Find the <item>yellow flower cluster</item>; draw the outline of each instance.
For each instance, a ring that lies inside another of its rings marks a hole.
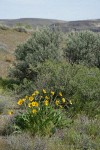
[[[38,107],[39,103],[38,105],[38,102],[32,102],[32,106],[37,107]]]
[[[43,88],[41,95],[40,92],[37,90],[32,93],[33,94],[29,96],[25,96],[25,98],[21,99],[18,100],[17,104],[21,106],[24,102],[26,108],[31,110],[32,113],[35,114],[38,112],[36,111],[43,109],[44,105],[46,107],[51,105],[55,107],[56,106],[58,108],[63,108],[66,103],[66,100],[63,96],[62,92],[59,92],[57,96],[56,93],[53,91],[49,92],[51,93],[46,93],[48,92],[44,89]],[[70,99],[69,104],[73,105],[72,104],[71,100]]]

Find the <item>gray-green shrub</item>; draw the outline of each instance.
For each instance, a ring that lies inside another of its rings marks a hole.
[[[78,32],[72,32],[66,35],[66,39],[65,54],[66,58],[71,64],[76,63],[78,63],[76,64],[82,63],[89,66],[96,66],[100,68],[100,35],[99,33],[95,33],[90,31],[82,31]]]
[[[91,116],[94,116],[100,113],[99,109],[100,109],[99,105],[100,95],[100,70],[97,68],[89,68],[83,65],[75,65],[77,64],[71,65],[71,64],[64,61],[65,62],[59,62],[59,63],[48,61],[46,62],[38,68],[38,73],[36,81],[34,82],[34,86],[38,89],[46,88],[48,90],[55,90],[59,91],[61,90],[64,94],[64,96],[68,99],[72,99],[73,102],[74,114],[76,110],[76,112],[83,111],[83,110],[88,114]]]
[[[32,36],[26,43],[19,46],[17,48],[15,51],[15,54],[17,62],[15,65],[15,66],[11,72],[10,71],[10,76],[19,79],[20,81],[23,80],[25,78],[26,78],[33,81],[37,74],[37,66],[41,63],[46,62],[44,61],[49,59],[52,60],[54,59],[58,61],[62,59],[62,49],[61,47],[62,35],[61,33],[57,31],[53,31],[52,29],[43,27],[45,28],[39,29],[39,30],[34,32]]]

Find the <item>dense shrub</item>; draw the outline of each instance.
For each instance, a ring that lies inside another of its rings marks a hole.
[[[91,68],[89,69],[88,67],[81,65],[72,65],[68,63],[63,61],[64,62],[59,62],[59,63],[47,61],[48,62],[46,62],[38,68],[38,74],[36,83],[35,83],[38,89],[41,88],[46,88],[46,86],[49,90],[49,87],[53,87],[52,88],[57,90],[59,89],[63,91],[66,95],[66,97],[74,97],[74,99],[89,100],[99,100],[100,94],[99,95],[100,91],[100,70],[97,68]]]
[[[0,88],[5,89],[9,90],[8,89],[14,90],[13,89],[13,85],[16,84],[20,84],[18,82],[12,79],[3,79],[1,76],[0,78]]]
[[[65,52],[66,58],[71,64],[75,63],[80,64],[78,63],[82,63],[89,66],[96,66],[100,68],[100,34],[94,33],[90,31],[82,31],[78,32],[73,32],[69,33],[66,37],[66,41]]]
[[[72,67],[72,65],[64,61],[56,63],[55,61],[46,61],[45,63],[39,66],[37,70],[38,70],[38,73],[37,78],[34,84],[35,84],[35,85],[37,89],[46,88],[48,91],[51,87],[53,91],[54,90],[60,90],[64,92],[67,98],[68,98],[73,94],[73,90],[71,85],[70,82],[73,78],[74,74],[75,74],[74,67]]]
[[[29,79],[30,80],[34,80],[34,76],[35,78],[37,74],[36,68],[39,64],[45,62],[45,60],[49,59],[53,60],[53,59],[57,60],[61,60],[62,53],[61,49],[61,44],[62,36],[60,32],[56,31],[52,31],[52,30],[48,28],[44,28],[39,30],[35,32],[34,32],[32,36],[26,43],[19,46],[17,48],[15,51],[16,60],[19,61],[15,64],[15,68],[10,72],[11,77],[17,78],[17,79],[21,80],[25,78]]]
[[[87,113],[88,115],[94,117],[92,116],[99,115],[100,113],[100,104],[99,106],[100,100],[100,70],[96,68],[92,68],[88,69],[90,68],[84,66],[78,65],[78,69],[76,74],[73,78],[72,84],[71,84],[73,88],[72,88],[74,92],[74,93],[71,98],[73,99],[74,106],[74,110],[72,111],[77,112],[85,111],[86,115]]]
[[[37,79],[34,83],[34,86],[38,89],[45,88],[49,90],[50,86],[53,90],[62,90],[65,95],[66,98],[68,99],[72,99],[73,103],[74,111],[75,114],[75,110],[77,112],[85,110],[86,113],[93,116],[97,114],[99,114],[99,108],[100,108],[98,104],[99,104],[100,92],[100,70],[97,68],[91,68],[89,69],[88,67],[81,65],[72,65],[68,63],[64,62],[61,62],[59,63],[47,61],[47,62],[40,66],[38,74]]]

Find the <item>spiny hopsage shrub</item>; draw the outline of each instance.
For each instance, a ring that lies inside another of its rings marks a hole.
[[[32,134],[39,133],[42,135],[49,134],[53,133],[56,128],[62,128],[69,125],[71,123],[69,119],[66,116],[65,109],[63,108],[68,107],[73,104],[72,103],[70,99],[69,101],[64,98],[62,92],[56,93],[53,91],[47,92],[44,88],[40,94],[38,90],[34,91],[31,96],[25,96],[25,98],[19,99],[17,103],[18,103],[18,105],[22,107],[22,111],[20,112],[18,116],[16,116],[16,120],[15,121],[17,126],[20,127],[21,130],[26,130],[31,131]]]
[[[55,31],[49,28],[48,28],[45,27],[38,30],[34,31],[32,36],[25,44],[19,45],[15,51],[16,62],[15,66],[11,69],[9,74],[12,78],[17,79],[21,81],[25,78],[33,81],[37,75],[37,66],[41,63],[45,62],[47,60],[51,60],[60,61],[62,58],[62,46],[61,46],[63,39],[62,33],[59,31]]]
[[[98,66],[96,67],[100,68],[100,34],[89,31],[82,31],[78,32],[72,32],[66,35],[66,42],[65,42],[66,44],[64,52],[65,50],[65,56],[68,61],[72,64],[75,63],[77,64],[82,63],[88,66]]]

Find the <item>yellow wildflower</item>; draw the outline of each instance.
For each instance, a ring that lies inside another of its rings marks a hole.
[[[32,106],[38,107],[39,103],[38,105],[38,102],[32,102]]]
[[[32,106],[35,106],[35,102],[32,102]]]
[[[46,90],[44,89],[42,90],[44,94],[46,94]]]
[[[8,114],[11,115],[13,114],[13,111],[9,111]]]
[[[45,100],[44,103],[45,106],[48,106],[49,103],[48,100]]]
[[[23,98],[23,100],[22,98],[23,102],[27,99]]]
[[[46,97],[44,98],[48,100],[50,98],[48,96],[44,96]]]
[[[40,99],[44,98],[42,97],[44,96],[40,96]]]
[[[56,93],[52,91],[51,90],[51,95],[54,95]]]
[[[39,102],[35,102],[35,107],[38,107],[39,104],[37,103]]]
[[[69,102],[72,106],[72,101],[70,100],[69,101]]]
[[[30,101],[33,101],[34,99],[33,95],[32,97],[31,95],[29,98]]]
[[[62,109],[63,108],[60,104],[60,108]]]
[[[56,100],[55,103],[58,107],[59,104],[59,100]]]
[[[39,91],[36,90],[34,93],[37,95],[39,94]]]
[[[32,107],[32,103],[28,103],[28,107],[32,108],[30,107]]]
[[[34,108],[32,111],[33,114],[36,114],[37,112],[36,108],[35,110]]]
[[[65,103],[66,102],[65,98],[62,98],[62,102]]]
[[[21,98],[17,103],[18,105],[22,105],[23,101]]]
[[[34,97],[36,95],[35,92],[31,95]]]
[[[59,92],[59,96],[62,96],[62,92]]]
[[[25,99],[28,99],[28,96],[25,96]]]

